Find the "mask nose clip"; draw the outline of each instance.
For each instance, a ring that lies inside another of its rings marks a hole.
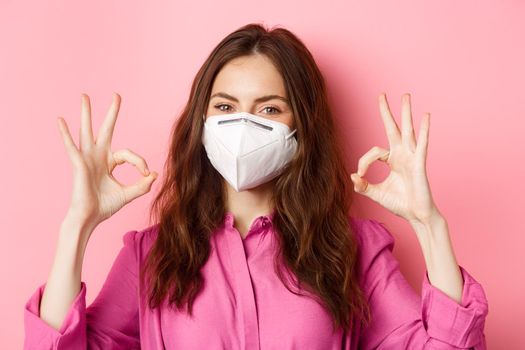
[[[219,124],[223,124],[234,123],[239,122],[239,121],[247,124],[249,123],[262,129],[272,131],[273,127],[260,123],[244,116],[240,116],[239,118],[226,120],[219,121]],[[291,133],[285,136],[287,140],[289,139],[296,133],[297,129],[294,129]],[[206,118],[204,113],[203,112],[202,118],[205,123],[206,119]]]

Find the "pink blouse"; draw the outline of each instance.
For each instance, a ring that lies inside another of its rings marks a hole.
[[[244,240],[233,225],[234,215],[227,211],[224,221],[211,238],[212,252],[202,271],[205,279],[204,288],[195,301],[193,318],[182,312],[176,312],[164,305],[151,312],[146,306],[146,297],[138,288],[138,270],[158,232],[158,224],[139,231],[133,230],[123,234],[123,245],[98,295],[90,305],[86,307],[86,284],[82,280],[80,292],[74,300],[59,330],[54,329],[39,317],[39,307],[45,284],[40,285],[26,303],[24,313],[25,340],[24,349],[260,349],[268,350],[309,349],[486,349],[484,326],[488,305],[483,287],[460,265],[464,282],[461,305],[430,284],[427,273],[423,276],[421,298],[412,288],[399,270],[399,264],[393,255],[394,238],[382,223],[372,219],[348,217],[358,238],[364,289],[371,306],[373,322],[363,330],[356,327],[346,334],[340,329],[333,333],[330,315],[323,307],[310,297],[296,295],[287,290],[274,272],[273,260],[277,239],[272,223],[273,213],[255,218]]]

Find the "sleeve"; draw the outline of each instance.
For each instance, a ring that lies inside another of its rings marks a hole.
[[[485,319],[488,312],[488,303],[482,286],[460,265],[459,267],[464,281],[461,304],[457,302],[429,282],[426,270],[422,282],[421,298],[409,284],[400,271],[398,262],[393,254],[394,238],[382,223],[372,219],[361,219],[358,236],[361,246],[361,270],[363,285],[371,310],[372,320],[368,327],[362,328],[359,337],[359,349],[463,349],[486,350],[484,330]]]
[[[123,237],[124,246],[120,250],[100,291],[93,302],[86,309],[86,284],[82,280],[80,291],[72,303],[59,330],[52,327],[40,318],[39,311],[41,299],[45,287],[45,283],[39,286],[26,303],[24,313],[24,328],[25,332],[24,349],[140,349],[138,297],[138,269],[136,249],[136,237],[137,231],[133,230],[125,233]]]

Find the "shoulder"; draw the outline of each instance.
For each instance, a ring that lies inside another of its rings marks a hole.
[[[366,243],[374,245],[389,244],[394,244],[394,237],[384,223],[372,218],[363,218],[359,217],[349,216],[349,220],[352,228],[356,236],[361,243]]]
[[[155,240],[158,234],[159,228],[159,224],[157,223],[138,230],[135,229],[125,232],[122,238],[124,244],[124,248],[130,249],[135,253],[137,257],[143,257],[151,247]]]
[[[377,257],[383,253],[392,253],[395,242],[395,238],[384,223],[371,218],[362,218],[349,216],[351,227],[354,235],[357,241],[361,264],[365,269],[372,264],[372,263]]]

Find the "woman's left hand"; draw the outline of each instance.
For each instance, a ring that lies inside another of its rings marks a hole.
[[[430,113],[425,113],[421,123],[417,144],[414,134],[410,102],[410,96],[407,92],[402,98],[402,126],[401,133],[390,111],[385,94],[379,95],[379,106],[389,143],[389,150],[377,146],[373,147],[359,159],[357,173],[350,174],[354,185],[354,191],[370,198],[395,214],[406,219],[411,223],[427,223],[433,218],[440,215],[432,197],[426,173],[426,162],[430,117]],[[383,182],[376,184],[370,183],[363,177],[370,166],[376,159],[387,163],[391,170],[388,176]]]

